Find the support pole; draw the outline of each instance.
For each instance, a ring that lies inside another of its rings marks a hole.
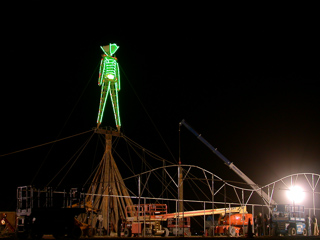
[[[183,174],[181,166],[181,162],[179,162],[178,173],[178,196],[179,202],[178,211],[182,213],[182,217],[179,217],[177,222],[178,226],[178,228],[180,228],[180,224],[182,224],[182,229],[183,233],[182,233],[184,236],[184,216],[183,211],[184,213],[183,200]]]
[[[315,215],[315,187],[314,180],[314,176],[312,173],[312,183],[313,197],[313,215]]]
[[[255,216],[254,213],[255,215],[254,210],[254,205],[252,205],[252,219],[253,217],[252,222],[252,231],[254,234],[255,236],[255,230],[254,232],[255,226],[255,221],[254,220]]]
[[[111,235],[110,234],[110,220],[111,216],[110,215],[111,213],[112,203],[110,195],[112,195],[112,188],[111,183],[112,185],[111,176],[112,169],[111,162],[111,157],[110,157],[112,145],[112,136],[111,134],[107,134],[105,135],[106,147],[105,152],[106,170],[105,168],[107,182],[106,183],[106,193],[108,194],[107,199],[107,207],[106,209],[107,213],[106,226],[105,226],[107,230],[107,236]]]
[[[212,175],[212,209],[214,209],[214,175]],[[212,236],[214,236],[214,231],[215,227],[214,222],[214,214],[212,214]]]
[[[178,218],[176,218],[176,232],[175,236],[178,236],[178,228],[179,214],[178,208],[179,200],[176,200],[176,212],[178,212]]]
[[[139,194],[138,198],[139,196],[138,201],[138,209],[137,213],[138,215],[137,214],[138,226],[138,235],[140,235],[141,234],[140,229],[140,212],[141,208],[140,210],[141,206],[141,177],[139,174],[138,183],[138,196]]]
[[[205,225],[206,221],[205,216],[206,218],[205,211],[206,209],[205,202],[203,202],[204,210],[204,227],[203,231],[205,235]]]
[[[180,165],[182,163],[179,163],[178,172],[178,193],[179,197],[178,195],[179,203],[179,212],[183,212],[184,211],[183,204],[183,174],[182,169]]]
[[[244,211],[242,211],[242,215],[243,223],[242,227],[243,231],[243,235],[244,237],[246,233],[244,231],[244,224],[245,220],[244,222],[245,216],[244,215]],[[244,207],[244,191],[242,188],[242,207]]]

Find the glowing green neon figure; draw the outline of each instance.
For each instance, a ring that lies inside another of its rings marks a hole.
[[[120,91],[120,79],[119,66],[116,57],[113,57],[114,54],[118,49],[120,47],[115,44],[108,44],[110,45],[100,47],[104,53],[102,56],[99,73],[98,85],[101,86],[101,92],[99,109],[97,121],[97,126],[99,127],[102,121],[108,95],[110,94],[114,113],[116,125],[119,132],[121,125],[119,111],[118,95],[118,91]]]

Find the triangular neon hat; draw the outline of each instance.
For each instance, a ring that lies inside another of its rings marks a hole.
[[[100,47],[105,54],[109,56],[112,56],[118,49],[120,47],[115,44],[111,44],[111,43],[108,45],[104,46],[100,46]]]

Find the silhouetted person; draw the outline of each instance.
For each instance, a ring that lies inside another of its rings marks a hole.
[[[268,218],[266,214],[264,214],[263,223],[263,235],[265,235],[263,236],[268,235]]]
[[[307,231],[307,236],[311,236],[311,219],[308,214],[307,216],[306,214],[305,223]]]
[[[248,224],[247,237],[250,238],[254,237],[253,236],[252,227],[251,220],[249,217]]]
[[[316,236],[319,235],[319,232],[317,220],[316,216],[314,215],[312,219],[312,235]]]
[[[259,237],[260,236],[262,235],[263,223],[262,213],[259,213],[257,217],[256,218],[257,233]]]

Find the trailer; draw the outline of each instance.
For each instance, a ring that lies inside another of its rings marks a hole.
[[[33,239],[41,239],[45,233],[52,235],[57,239],[61,239],[66,235],[71,238],[78,239],[82,234],[81,229],[75,220],[75,217],[81,213],[85,212],[85,207],[71,208],[72,204],[82,201],[84,195],[75,188],[70,189],[70,191],[59,192],[53,191],[53,189],[49,187],[42,189],[37,189],[32,186],[22,186],[17,188],[17,205],[16,214],[17,218],[16,225],[16,234],[19,239],[26,239],[30,237]]]

